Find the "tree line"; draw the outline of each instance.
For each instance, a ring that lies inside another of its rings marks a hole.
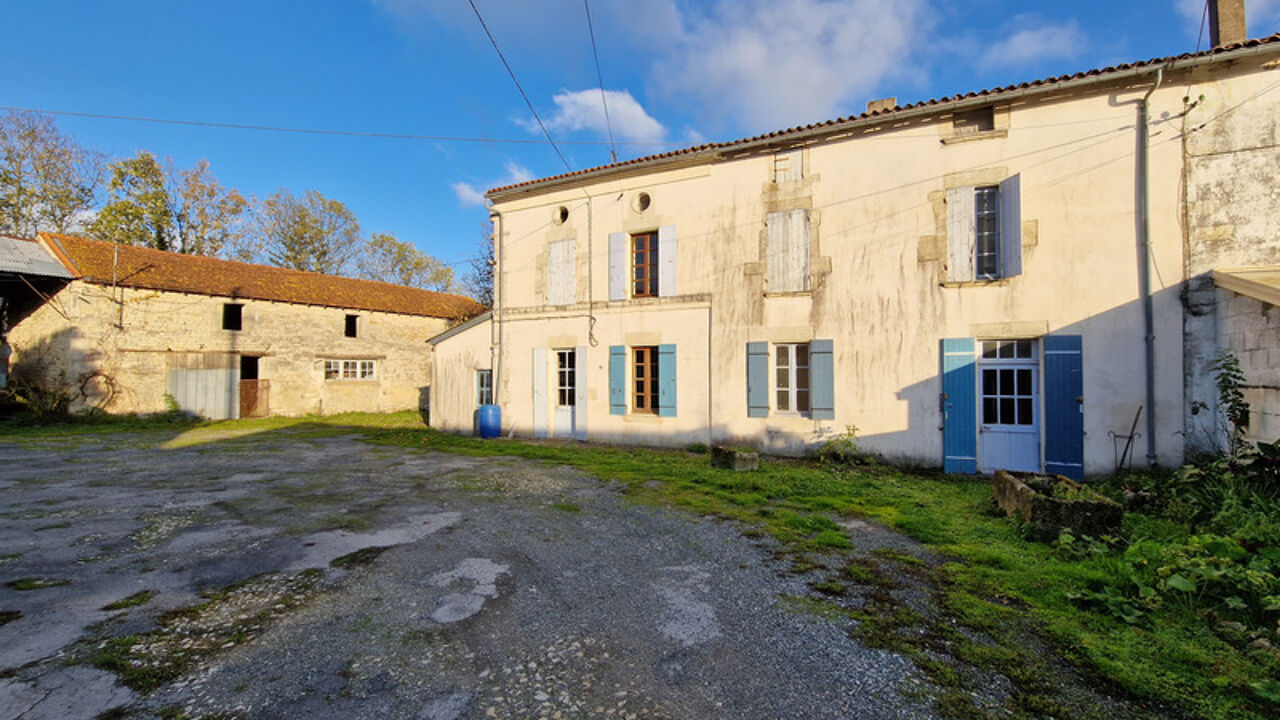
[[[119,243],[330,274],[350,275],[431,290],[468,292],[482,299],[490,296],[491,278],[483,277],[488,262],[473,262],[470,275],[459,284],[450,267],[390,233],[373,233],[366,237],[355,214],[345,204],[309,189],[299,197],[284,188],[260,200],[220,184],[205,159],[185,169],[144,149],[132,157],[107,160],[103,153],[80,145],[75,138],[61,131],[50,116],[26,111],[11,111],[0,118],[0,233],[30,238],[43,231],[83,235]]]

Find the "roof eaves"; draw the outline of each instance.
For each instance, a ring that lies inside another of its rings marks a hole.
[[[906,105],[766,133],[738,140],[701,145],[494,188],[485,193],[486,198],[497,201],[554,190],[581,180],[602,178],[671,164],[677,157],[696,154],[697,161],[717,159],[731,148],[737,154],[764,146],[809,141],[889,120],[900,120],[944,110],[953,111],[986,104],[995,100],[1042,94],[1140,75],[1157,68],[1180,69],[1210,62],[1225,62],[1261,52],[1280,52],[1280,33],[1269,36],[1217,47],[1205,51],[1165,57],[1093,69],[1000,87],[967,92],[947,97],[930,99]]]
[[[434,346],[441,342],[467,331],[476,326],[480,325],[489,320],[492,316],[492,311],[486,311],[458,325],[448,329],[428,339],[427,343]]]

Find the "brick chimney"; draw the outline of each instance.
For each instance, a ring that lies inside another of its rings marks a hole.
[[[1247,39],[1244,0],[1208,0],[1208,15],[1210,35],[1210,43],[1212,47],[1242,42]]]

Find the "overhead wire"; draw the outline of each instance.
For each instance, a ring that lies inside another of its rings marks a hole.
[[[606,95],[594,32],[589,5],[589,0],[584,0],[584,6],[598,82],[607,130],[609,138],[611,163],[617,163],[617,156],[608,108]]]
[[[495,38],[485,22],[474,0],[468,0],[471,7],[502,63],[525,102],[546,139],[567,170],[572,173],[573,169],[553,139],[516,76],[513,70],[501,50]]]

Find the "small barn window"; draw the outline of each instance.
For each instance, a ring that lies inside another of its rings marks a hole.
[[[354,338],[358,336],[358,323],[359,315],[347,314],[345,318],[344,336]]]
[[[224,303],[223,308],[222,326],[223,330],[238,331],[242,330],[242,311],[243,305],[236,303]]]
[[[953,129],[957,135],[963,135],[994,130],[994,106],[985,106],[979,108],[956,112],[953,117]]]

